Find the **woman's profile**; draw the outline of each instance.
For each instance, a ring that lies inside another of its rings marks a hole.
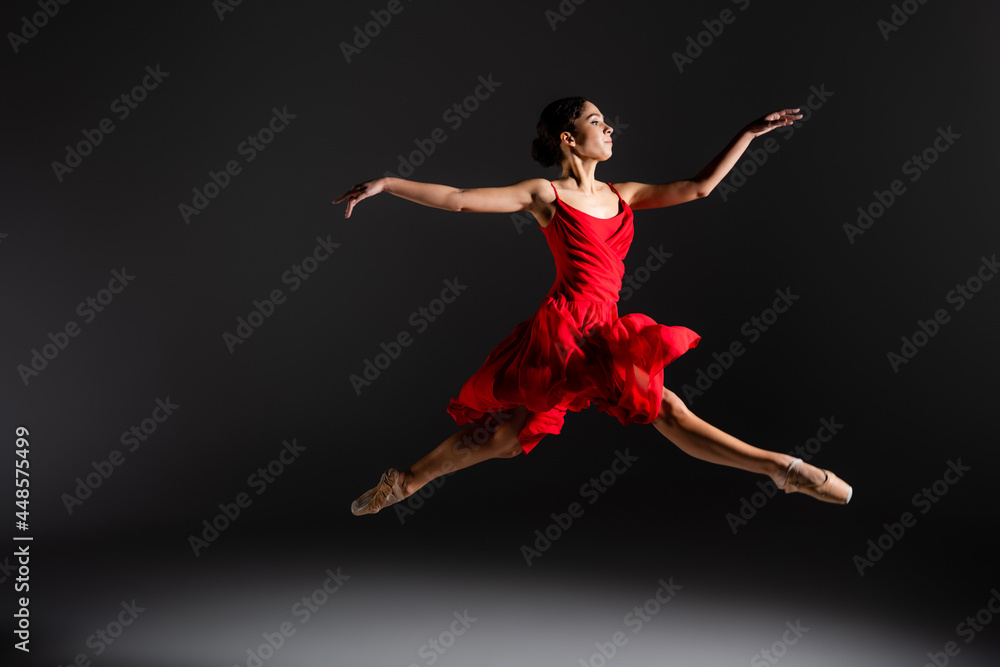
[[[567,411],[578,412],[592,405],[622,422],[650,424],[685,453],[703,460],[769,476],[785,493],[800,492],[830,503],[847,504],[853,489],[831,472],[794,457],[752,446],[701,420],[663,383],[664,367],[699,343],[700,336],[684,326],[666,326],[639,312],[619,316],[617,305],[624,272],[624,261],[633,237],[633,210],[669,207],[708,195],[729,172],[754,138],[800,119],[797,108],[773,112],[745,126],[724,149],[693,178],[661,184],[632,182],[604,183],[595,179],[596,165],[612,157],[612,129],[594,103],[580,96],[555,100],[542,111],[530,153],[544,167],[559,165],[563,171],[556,181],[534,178],[503,187],[465,189],[395,178],[379,178],[356,185],[332,202],[347,201],[346,219],[360,201],[384,191],[423,205],[455,212],[531,212],[553,253],[557,277],[533,317],[516,325],[469,378],[446,409],[459,426],[466,426],[407,468],[387,468],[378,484],[357,498],[350,508],[355,515],[375,513],[409,496],[438,476],[487,460],[530,452],[546,434],[560,434]]]

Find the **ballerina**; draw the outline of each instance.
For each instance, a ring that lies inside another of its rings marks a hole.
[[[596,165],[612,157],[613,131],[595,104],[580,96],[555,100],[542,111],[530,153],[544,168],[558,164],[563,172],[555,182],[535,177],[503,187],[463,189],[390,177],[379,178],[357,184],[332,202],[347,201],[346,219],[359,202],[384,191],[423,205],[455,212],[531,212],[554,255],[558,276],[533,317],[519,324],[495,348],[446,408],[459,426],[470,425],[446,439],[408,468],[387,468],[378,484],[351,503],[353,515],[371,514],[403,500],[437,477],[494,458],[507,458],[530,452],[545,435],[560,433],[567,411],[578,412],[592,405],[618,419],[622,424],[649,423],[685,453],[706,461],[769,476],[786,493],[799,492],[829,503],[847,504],[854,490],[836,475],[793,456],[751,446],[697,417],[663,382],[663,367],[698,344],[701,336],[684,326],[665,326],[638,312],[619,317],[617,307],[626,254],[633,237],[633,210],[667,207],[707,196],[730,171],[754,138],[803,118],[796,108],[772,112],[746,125],[715,158],[693,178],[661,184],[631,182],[603,183],[595,180]]]

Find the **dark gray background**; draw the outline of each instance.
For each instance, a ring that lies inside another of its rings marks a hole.
[[[352,577],[265,665],[431,664],[422,646],[465,609],[478,619],[436,665],[600,664],[593,655],[666,578],[684,588],[610,660],[615,664],[751,665],[797,619],[811,630],[781,658],[782,665],[921,665],[952,640],[961,648],[953,665],[997,664],[1000,623],[987,624],[966,644],[957,624],[984,607],[996,586],[996,328],[1000,283],[989,282],[959,311],[945,297],[999,250],[995,205],[997,7],[989,2],[925,3],[885,40],[877,25],[894,11],[891,3],[737,3],[584,2],[552,30],[545,13],[553,3],[409,2],[348,64],[340,47],[386,3],[242,3],[220,18],[211,3],[69,3],[16,52],[6,43],[0,271],[2,275],[2,427],[7,463],[1,497],[13,499],[14,427],[31,430],[31,656],[12,650],[15,573],[10,555],[3,561],[5,664],[70,664],[79,653],[101,665],[246,665],[248,656],[333,569]],[[569,415],[562,435],[546,437],[528,456],[489,462],[448,477],[416,513],[353,517],[348,505],[390,466],[408,466],[458,428],[444,408],[495,345],[533,313],[555,276],[549,248],[525,214],[456,214],[385,195],[361,202],[349,221],[331,201],[356,183],[383,175],[439,126],[448,136],[409,178],[459,187],[487,187],[560,174],[533,163],[528,152],[541,108],[558,97],[581,94],[597,104],[620,138],[598,180],[660,182],[694,176],[746,123],[772,110],[806,105],[814,86],[833,93],[791,132],[770,132],[780,148],[735,192],[667,209],[638,211],[626,272],[633,273],[657,246],[673,255],[619,310],[694,329],[703,341],[665,370],[665,385],[679,393],[697,377],[785,287],[801,298],[690,406],[706,420],[754,445],[787,452],[815,435],[823,417],[844,425],[813,461],[853,483],[856,498],[845,508],[780,494],[734,533],[727,521],[763,478],[690,459],[647,425],[624,426],[596,409]],[[520,552],[625,448],[638,461],[529,566]],[[288,300],[231,354],[221,337],[276,287]],[[244,169],[187,225],[177,208],[232,158]],[[415,341],[358,396],[348,379],[403,330]],[[242,491],[254,501],[197,557],[187,540]],[[886,357],[940,307],[952,318],[896,373]],[[842,228],[898,178],[907,189],[853,245]],[[72,319],[81,331],[27,386],[16,370]],[[60,183],[51,166],[107,116],[116,128]],[[917,522],[861,577],[853,560],[908,510]],[[125,461],[70,515],[63,498],[117,448]],[[671,57],[728,7],[736,18],[681,72]],[[341,245],[297,291],[280,277],[313,250],[319,236]],[[407,320],[455,278],[469,287],[421,334]],[[146,610],[99,656],[87,640],[133,599]],[[89,324],[75,310],[124,267],[135,279]],[[247,479],[293,439],[306,449],[258,496]],[[109,106],[157,65],[169,74],[124,121]],[[179,407],[132,453],[119,438],[167,397]],[[274,107],[296,117],[248,164],[236,147],[268,123]],[[958,461],[971,469],[922,515],[911,499]],[[933,144],[940,127],[960,136],[916,182],[901,165]],[[457,129],[441,115],[475,91],[480,75],[501,83]],[[39,5],[19,0],[2,11],[3,33],[17,31]]]

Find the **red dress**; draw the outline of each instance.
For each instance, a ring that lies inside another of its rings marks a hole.
[[[684,326],[663,326],[644,314],[634,313],[619,317],[617,307],[624,271],[623,261],[633,238],[633,211],[609,183],[620,201],[619,213],[611,218],[598,218],[568,206],[556,195],[556,212],[549,226],[541,227],[555,260],[557,278],[534,315],[520,324],[492,351],[479,369],[465,382],[457,398],[452,398],[447,410],[460,426],[471,423],[485,424],[492,412],[508,412],[524,404],[531,412],[517,438],[526,454],[546,435],[560,433],[567,410],[580,411],[592,405],[616,417],[623,425],[651,422],[657,417],[663,389],[663,367],[699,343],[700,336]],[[648,375],[648,383],[644,385],[633,364]]]

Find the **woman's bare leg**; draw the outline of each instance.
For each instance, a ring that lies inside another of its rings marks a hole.
[[[767,475],[780,488],[785,487],[785,476],[796,457],[755,447],[736,438],[709,424],[690,411],[674,393],[664,388],[659,414],[653,422],[655,428],[687,454],[705,461]],[[795,471],[796,484],[802,486],[823,484],[827,477],[826,472],[808,463],[800,462]]]
[[[652,423],[657,430],[683,451],[693,457],[713,463],[761,474],[768,475],[780,488],[784,483],[784,474],[796,457],[755,447],[729,434],[706,422],[690,411],[680,398],[668,389],[663,388],[659,414]],[[804,484],[823,482],[826,476],[822,470],[803,462],[797,469],[797,481]],[[635,370],[638,381],[645,382],[646,374],[636,366]]]
[[[480,462],[494,458],[509,458],[523,452],[521,444],[517,439],[517,435],[526,422],[530,412],[523,406],[519,406],[515,411],[495,415],[483,425],[471,425],[449,437],[408,469],[397,469],[385,472],[379,484],[363,494],[351,504],[352,514],[367,514],[374,513],[411,495],[430,481],[446,473],[465,468]]]
[[[404,471],[406,475],[402,486],[405,496],[410,495],[432,480],[451,471],[463,469],[486,460],[497,458],[509,458],[524,452],[516,436],[526,422],[529,412],[523,405],[507,414],[508,418],[497,426],[498,420],[490,420],[484,426],[470,425],[446,439],[425,456]]]

